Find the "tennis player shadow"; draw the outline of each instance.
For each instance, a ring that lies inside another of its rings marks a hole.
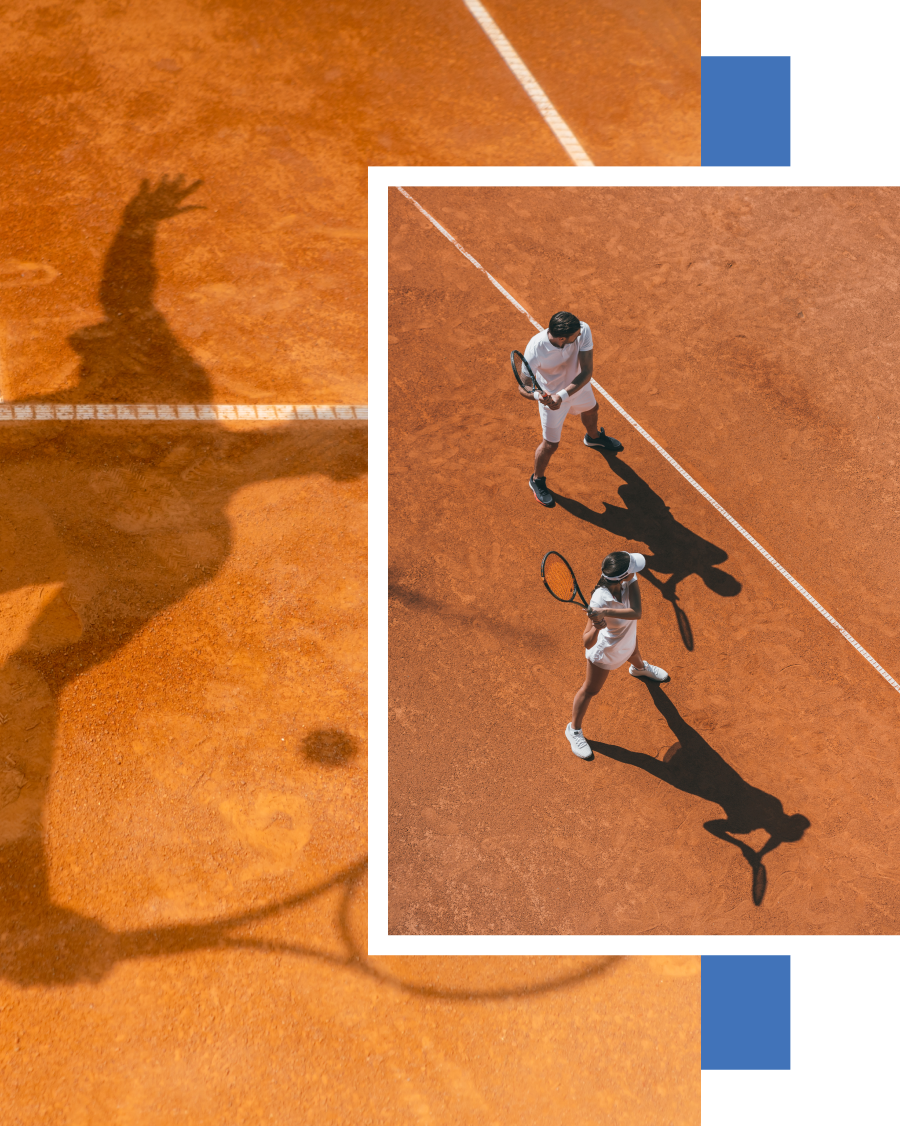
[[[641,574],[673,607],[682,641],[688,652],[694,649],[693,631],[688,616],[680,606],[677,588],[680,582],[692,575],[698,575],[708,589],[722,597],[735,597],[743,588],[739,580],[718,566],[728,561],[728,554],[721,548],[700,536],[675,519],[662,498],[619,456],[603,454],[613,472],[624,481],[617,491],[625,507],[604,502],[602,512],[596,512],[580,502],[554,492],[558,505],[572,515],[621,539],[646,544],[646,567]],[[670,577],[658,578],[654,572]]]
[[[655,705],[677,740],[660,760],[649,755],[590,740],[595,753],[641,769],[675,788],[721,806],[725,812],[725,819],[705,821],[703,827],[711,834],[737,848],[752,868],[752,898],[755,905],[761,905],[766,894],[767,874],[762,858],[782,844],[800,841],[811,824],[805,815],[785,813],[781,800],[745,781],[694,728],[681,717],[674,704],[659,685],[643,681]],[[761,849],[756,850],[732,834],[747,834],[757,830],[766,830],[768,839]]]
[[[449,990],[400,978],[398,961],[368,958],[362,933],[367,862],[364,857],[308,888],[250,910],[192,922],[119,930],[54,901],[44,841],[45,805],[58,735],[58,698],[67,691],[80,693],[80,677],[114,656],[153,620],[218,574],[234,546],[228,508],[248,485],[316,474],[333,481],[351,481],[366,472],[364,428],[332,423],[274,425],[269,431],[231,432],[217,423],[64,423],[13,423],[0,431],[6,480],[0,480],[0,611],[4,611],[0,648],[0,976],[23,987],[62,986],[101,981],[122,963],[204,950],[261,952],[309,959],[427,999],[450,1001],[492,1001],[563,989],[613,969],[618,959],[612,956],[507,988]],[[182,213],[189,186],[168,180],[153,189],[144,185],[128,205],[106,257],[99,295],[105,319],[69,337],[81,360],[75,385],[31,402],[210,402],[213,394],[207,371],[178,341],[154,303],[157,224]],[[335,925],[332,943],[291,942],[251,933],[253,927],[326,898]],[[345,772],[359,751],[354,741],[338,727],[323,727],[305,735],[298,751],[312,765]],[[92,578],[85,599],[70,584],[88,573]]]
[[[93,920],[57,905],[50,891],[44,822],[59,730],[58,700],[67,692],[74,714],[88,714],[85,675],[114,657],[142,631],[219,574],[234,550],[234,510],[252,485],[317,476],[329,482],[354,482],[366,473],[366,426],[321,421],[232,429],[217,422],[78,422],[33,420],[0,424],[0,622],[0,973],[22,984],[97,977],[127,952],[155,948],[158,935],[170,931],[179,943],[199,941],[180,928],[115,935]],[[155,237],[160,224],[193,208],[183,202],[196,187],[176,177],[151,188],[145,181],[127,206],[104,260],[99,295],[105,319],[69,337],[81,360],[74,385],[29,402],[209,403],[213,393],[208,373],[175,336],[155,304]],[[325,765],[347,765],[349,746],[327,730],[302,746],[304,755]],[[202,942],[215,934],[204,927]]]

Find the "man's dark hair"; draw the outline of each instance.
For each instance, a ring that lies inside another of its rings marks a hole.
[[[571,313],[562,311],[564,312],[558,312],[551,317],[548,328],[551,336],[563,338],[572,335],[580,330],[580,322],[578,317]]]

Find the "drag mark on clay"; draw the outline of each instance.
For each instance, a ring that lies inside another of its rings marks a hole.
[[[56,279],[59,275],[59,271],[47,263],[39,262],[25,262],[10,258],[0,260],[0,288],[31,287],[48,284]]]
[[[900,692],[900,685],[882,667],[805,589],[787,570],[758,543],[756,539],[717,502],[653,437],[614,400],[596,380],[592,379],[591,383],[640,435],[648,441],[693,487],[714,508],[848,641],[883,677],[896,691]],[[402,187],[397,188],[477,269],[482,272],[497,289],[541,332],[544,327],[534,320],[527,310],[509,294],[481,264],[471,255],[415,200]]]

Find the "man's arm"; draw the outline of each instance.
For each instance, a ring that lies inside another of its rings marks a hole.
[[[580,370],[571,385],[572,393],[589,382],[593,375],[593,349],[579,352]]]
[[[593,349],[579,352],[580,370],[570,385],[564,389],[565,398],[568,398],[589,382],[593,375]],[[550,397],[550,406],[556,408],[564,401],[560,392]]]
[[[529,400],[533,400],[540,401],[544,396],[544,392],[541,391],[538,386],[536,390],[532,392],[528,391],[519,385],[518,386],[519,394]]]

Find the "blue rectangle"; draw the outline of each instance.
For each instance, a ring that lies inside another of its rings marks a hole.
[[[790,166],[791,57],[746,57],[712,56],[701,59],[701,166]]]
[[[701,1069],[706,1070],[790,1070],[791,1010],[790,977],[791,965],[789,956],[729,955],[702,957],[701,1024]]]

